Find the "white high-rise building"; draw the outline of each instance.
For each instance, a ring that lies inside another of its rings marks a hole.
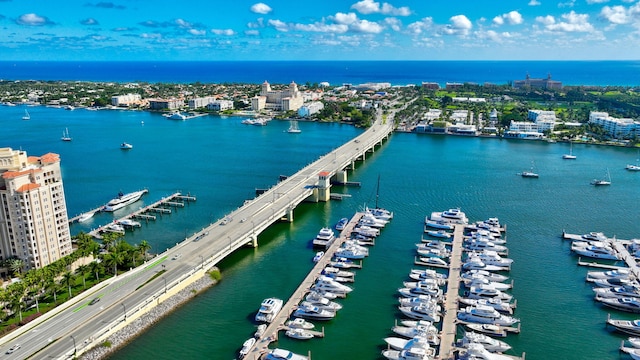
[[[71,253],[72,246],[64,190],[60,168],[60,158],[58,154],[50,153],[40,156],[27,156],[26,152],[9,148],[0,148],[0,260],[16,257],[22,259],[26,269],[43,267]]]

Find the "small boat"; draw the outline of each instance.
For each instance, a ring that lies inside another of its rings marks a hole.
[[[464,336],[456,343],[460,347],[464,347],[466,348],[468,344],[473,343],[477,343],[482,344],[485,349],[492,352],[502,353],[511,349],[512,347],[508,344],[506,342],[494,339],[486,335],[481,333],[471,332],[465,332]]]
[[[335,239],[335,235],[332,229],[331,229],[327,227],[323,227],[325,228],[321,228],[321,229],[313,240],[313,246],[326,247],[327,247],[332,244]]]
[[[25,109],[25,114],[22,116],[22,120],[30,120],[30,116],[29,112]]]
[[[241,359],[245,357],[249,352],[249,351],[253,346],[256,342],[256,338],[249,338],[244,342],[242,347],[240,351],[239,352],[239,358]]]
[[[266,324],[262,324],[258,326],[256,331],[254,334],[254,338],[260,338],[265,332],[267,328],[267,326]]]
[[[299,129],[297,120],[291,120],[290,122],[290,126],[287,131],[289,133],[301,133],[301,130]]]
[[[93,217],[95,213],[93,212],[87,212],[82,214],[81,214],[78,219],[78,222],[83,222],[87,221]]]
[[[345,230],[344,229],[348,223],[349,219],[347,218],[341,218],[335,226],[335,229],[339,231]]]
[[[275,349],[270,350],[268,354],[266,355],[265,360],[310,360],[307,356],[300,355],[284,349],[275,348]]]
[[[636,159],[636,164],[627,164],[625,168],[626,170],[631,171],[640,171],[640,151],[638,151],[638,159]]]
[[[635,348],[640,348],[640,337],[630,337],[627,339],[631,345]]]
[[[572,142],[570,142],[570,150],[569,154],[565,154],[561,157],[564,159],[574,159],[578,158],[576,156],[572,154]]]
[[[316,306],[308,305],[310,304],[306,304],[300,306],[294,311],[293,316],[301,318],[319,320],[329,320],[335,317],[336,313],[337,312],[326,309],[323,309]]]
[[[291,328],[305,329],[308,330],[312,329],[316,326],[314,324],[301,318],[293,318],[295,319],[286,322],[285,325]]]
[[[445,221],[439,220],[433,220],[425,219],[425,223],[426,227],[445,230],[453,230],[455,226]],[[427,230],[424,231],[427,232]]]
[[[610,174],[608,168],[607,170],[606,177],[603,179],[594,179],[591,181],[591,185],[598,186],[604,186],[611,185],[611,179]]]
[[[435,230],[428,230],[430,231],[426,231],[427,235],[435,237],[444,238],[451,238],[452,234],[444,230],[439,230],[433,231]]]
[[[539,174],[535,172],[534,171],[534,167],[533,162],[532,160],[532,165],[530,170],[528,171],[524,171],[520,173],[517,174],[521,176],[524,178],[538,178],[539,176]]]
[[[609,314],[605,324],[610,325],[617,330],[624,333],[635,336],[640,336],[640,319],[633,320],[629,320],[611,319]]]
[[[300,340],[308,340],[313,338],[314,336],[312,333],[304,329],[300,328],[291,328],[285,332],[285,335],[291,338],[292,338]]]
[[[269,323],[274,320],[276,316],[282,308],[283,304],[283,300],[276,298],[268,298],[263,300],[259,309],[255,316],[255,321],[260,322],[265,322]]]
[[[313,258],[313,262],[317,262],[320,261],[320,260],[324,255],[325,254],[324,251],[321,251],[317,252]]]
[[[130,143],[123,142],[122,144],[121,142],[120,149],[124,150],[128,150],[133,148],[133,145],[129,144]]]
[[[114,222],[105,226],[105,230],[107,231],[118,232],[124,232],[125,230],[123,226],[118,224]]]
[[[507,330],[502,326],[494,325],[490,324],[486,324],[466,323],[465,326],[469,329],[478,332],[490,335],[496,337],[507,337]]]
[[[65,128],[65,130],[62,134],[61,140],[64,141],[68,142],[72,141],[72,138],[70,136],[67,128]]]

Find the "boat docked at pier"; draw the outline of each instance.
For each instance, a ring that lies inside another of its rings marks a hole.
[[[81,214],[78,218],[78,222],[83,223],[81,222],[85,222],[92,218],[94,216],[95,212],[88,212]]]
[[[285,327],[286,326],[290,328],[297,328],[301,329],[310,330],[314,328],[315,326],[314,324],[301,318],[295,318],[291,320],[290,320],[285,323]]]
[[[611,319],[610,315],[607,316],[606,324],[612,326],[617,330],[624,333],[635,336],[640,336],[640,319],[631,320],[617,319]]]
[[[498,353],[502,353],[511,349],[512,347],[504,341],[498,340],[486,335],[481,333],[471,332],[465,332],[463,337],[456,343],[457,346],[467,348],[469,344],[474,343],[478,343],[482,345],[485,349],[491,352]]]
[[[502,291],[493,288],[489,288],[480,286],[476,287],[470,287],[466,294],[467,297],[473,299],[486,299],[491,298],[498,299],[509,302],[513,299],[513,296]]]
[[[468,323],[463,324],[470,330],[481,333],[486,334],[493,337],[501,337],[503,338],[507,336],[509,327],[500,326],[498,325],[488,324]]]
[[[496,310],[500,312],[508,314],[512,314],[514,309],[515,305],[507,301],[502,300],[498,298],[475,299],[460,297],[458,301],[460,305],[471,306],[487,306],[492,307]]]
[[[345,295],[349,293],[354,289],[346,285],[342,284],[331,278],[323,275],[320,275],[314,284],[312,288],[314,290],[326,291],[337,294],[341,295]]]
[[[396,347],[403,343],[404,345],[401,349],[390,349],[382,351],[382,355],[389,360],[430,360],[434,358],[435,354],[435,349],[431,348],[427,340],[420,337],[416,337],[407,341],[392,341]]]
[[[264,360],[309,360],[309,357],[297,354],[290,351],[283,349],[277,348],[269,351]]]
[[[344,258],[352,260],[358,260],[363,259],[369,255],[367,249],[364,249],[353,246],[348,246],[341,248],[337,249],[334,254],[335,256]]]
[[[479,305],[477,306],[469,306],[463,309],[458,310],[457,317],[459,320],[473,323],[490,324],[504,326],[511,326],[520,321],[519,320],[510,316],[502,315],[492,307],[488,306]]]
[[[602,271],[588,271],[586,277],[586,281],[591,282],[602,279],[606,280],[611,279],[629,279],[631,272],[627,269],[612,269],[614,270]]]
[[[509,266],[502,266],[490,265],[483,262],[480,258],[476,257],[471,257],[465,261],[461,267],[465,270],[483,270],[492,272],[493,271],[505,271],[509,270]]]
[[[125,194],[120,191],[117,197],[109,201],[103,208],[104,211],[111,212],[115,211],[121,208],[131,204],[139,200],[148,190],[142,190]]]
[[[283,300],[276,298],[267,298],[262,302],[260,307],[255,317],[255,321],[260,322],[265,322],[270,323],[275,318],[282,308],[283,304]]]
[[[431,220],[427,219],[425,219],[425,232],[430,231],[426,228],[431,228],[443,230],[453,230],[454,226],[451,224],[445,221],[439,220]]]
[[[640,287],[636,285],[629,284],[629,285],[616,286],[612,287],[597,287],[593,289],[597,297],[605,298],[626,297],[632,297],[636,298],[640,297]]]
[[[423,269],[425,270],[412,269],[409,274],[410,278],[417,281],[428,279],[433,279],[438,280],[438,285],[444,285],[448,277],[446,274],[439,273],[432,269]]]
[[[428,295],[438,297],[442,296],[443,290],[436,286],[422,286],[424,287],[402,288],[398,289],[398,292],[404,297],[415,297],[421,295]]]
[[[604,305],[611,308],[622,311],[636,313],[640,313],[640,299],[633,297],[604,297],[596,296],[595,300],[600,302]]]
[[[414,297],[399,297],[398,300],[401,306],[410,307],[422,305],[432,306],[436,306],[436,309],[438,312],[441,311],[441,307],[437,304],[441,301],[441,297],[428,295],[422,295]]]
[[[325,227],[321,228],[321,229],[313,240],[313,246],[324,247],[328,247],[333,243],[335,239],[335,235],[332,229]]]
[[[300,340],[308,340],[313,338],[315,336],[310,331],[300,328],[289,328],[285,333],[285,335],[291,338],[297,339]]]
[[[573,241],[571,248],[572,251],[581,256],[598,259],[609,260],[619,260],[619,256],[614,252],[613,248],[609,246],[589,245],[584,245]]]
[[[253,337],[248,339],[243,343],[241,350],[239,352],[239,359],[241,359],[245,357],[248,353],[251,348],[256,342],[256,338]]]
[[[428,230],[427,232],[426,230],[426,234],[433,237],[444,238],[448,239],[452,237],[452,234],[444,230]]]
[[[347,218],[341,218],[335,226],[335,229],[339,231],[340,231],[344,230],[349,221],[349,219]]]
[[[464,280],[470,280],[477,277],[482,277],[495,282],[503,282],[509,279],[507,276],[499,274],[484,270],[469,270],[461,274],[461,278]]]
[[[399,306],[399,310],[406,316],[412,319],[420,320],[424,320],[434,322],[440,322],[441,319],[440,314],[438,311],[438,305],[422,303],[415,306]]]
[[[414,321],[417,323],[413,326],[399,325],[392,326],[392,331],[396,334],[405,338],[413,338],[417,336],[423,336],[431,334],[434,334],[436,339],[429,341],[430,344],[435,345],[440,341],[437,337],[438,331],[437,327],[433,325],[433,323],[429,321],[419,320],[421,321]]]
[[[293,312],[293,316],[300,318],[315,320],[321,320],[325,321],[334,318],[337,312],[331,310],[325,309],[309,304],[304,304],[297,307],[295,311]]]
[[[457,359],[462,360],[512,360],[512,357],[504,355],[493,353],[487,350],[482,344],[478,343],[469,343],[466,347],[459,351]]]

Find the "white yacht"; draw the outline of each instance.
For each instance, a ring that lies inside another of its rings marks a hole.
[[[633,297],[637,298],[640,297],[640,288],[636,285],[622,285],[624,286],[606,287],[601,287],[593,288],[593,290],[596,294],[596,296],[604,298],[621,297]]]
[[[124,142],[120,144],[120,149],[127,150],[134,148],[132,147],[134,146],[129,143],[125,142]]]
[[[243,345],[240,351],[239,352],[239,358],[241,359],[245,357],[248,353],[251,348],[256,342],[256,338],[253,337],[248,339],[243,343]]]
[[[612,248],[608,246],[604,246],[590,245],[584,246],[576,245],[572,244],[571,249],[573,251],[577,254],[583,256],[591,258],[610,260],[619,260],[618,254],[615,254]]]
[[[265,360],[310,360],[307,356],[300,355],[287,350],[276,348],[277,349],[270,350],[268,354],[266,355]]]
[[[432,258],[446,258],[450,257],[451,253],[451,251],[445,248],[437,249],[438,248],[420,247],[417,250],[417,252],[420,256]],[[418,244],[421,245],[423,244]]]
[[[176,111],[170,114],[165,114],[164,116],[172,120],[186,120],[188,117],[178,111]]]
[[[640,165],[628,164],[627,164],[625,168],[626,170],[633,171],[640,171]]]
[[[444,230],[430,230],[426,231],[426,234],[433,237],[446,238],[448,238],[447,239],[452,237],[452,234]]]
[[[123,220],[119,220],[118,223],[126,227],[140,227],[141,225],[141,223],[137,221],[129,219],[121,219]]]
[[[291,338],[292,338],[300,340],[308,340],[314,337],[312,333],[307,330],[300,328],[289,328],[285,333],[285,335]]]
[[[569,154],[565,154],[561,157],[564,159],[577,159],[577,156],[573,155],[572,150],[572,142],[570,142],[570,150]]]
[[[586,281],[592,282],[597,279],[605,279],[620,278],[629,279],[630,273],[629,269],[613,269],[615,270],[601,271],[587,271]]]
[[[348,259],[357,260],[362,259],[367,256],[369,254],[361,249],[351,246],[348,247],[338,249],[334,254],[335,256],[342,257]]]
[[[342,305],[336,302],[330,300],[325,297],[311,298],[308,297],[300,304],[305,305],[316,306],[322,309],[325,309],[333,311],[337,311],[342,309]]]
[[[147,191],[145,189],[144,190],[134,192],[126,194],[119,192],[118,197],[111,200],[103,207],[103,211],[112,212],[135,202],[139,200]]]
[[[392,331],[396,334],[406,338],[412,338],[418,336],[424,336],[428,334],[438,334],[438,329],[431,322],[425,321],[421,321],[422,324],[414,326],[407,326],[397,325],[392,328]],[[436,345],[430,341],[431,345]]]
[[[318,262],[324,256],[325,252],[323,251],[318,251],[314,256],[312,260],[314,261],[312,262]]]
[[[509,302],[513,299],[512,295],[493,288],[477,287],[471,287],[467,292],[467,297],[473,299],[483,299],[494,298]]]
[[[488,306],[492,307],[498,311],[504,313],[508,314],[512,314],[515,305],[503,300],[497,298],[477,299],[465,298],[463,297],[458,300],[460,305],[475,306]]]
[[[479,251],[488,250],[498,252],[507,252],[507,247],[503,245],[498,245],[495,243],[486,239],[478,238],[472,238],[474,239],[469,239],[463,244],[463,248],[468,251]]]
[[[436,286],[431,287],[423,287],[405,288],[401,288],[397,290],[403,297],[415,297],[421,295],[429,295],[439,297],[443,295],[443,290]]]
[[[425,221],[426,228],[427,227],[445,230],[451,230],[455,229],[453,225],[445,221],[439,220],[429,220],[428,217]],[[425,229],[425,232],[429,231]]]
[[[436,257],[420,257],[419,260],[429,266],[429,265],[439,267],[448,267],[448,263],[444,260],[442,258]]]
[[[335,239],[335,235],[332,229],[325,227],[323,227],[316,236],[313,241],[313,245],[316,246],[323,247],[327,247],[332,244]]]
[[[498,353],[502,353],[511,349],[512,347],[504,341],[498,340],[484,334],[473,332],[465,332],[463,337],[458,341],[457,345],[461,347],[468,347],[468,344],[474,343],[478,343],[482,345],[485,349],[491,352]]]
[[[375,217],[376,218],[382,220],[390,221],[393,217],[394,216],[393,212],[382,208],[377,207],[375,208],[371,208],[365,207],[365,213],[369,213]]]
[[[441,217],[449,219],[460,220],[466,219],[466,214],[463,212],[458,208],[452,208],[441,213]]]
[[[499,274],[484,270],[469,270],[461,274],[461,279],[472,279],[480,276],[488,279],[495,282],[503,282],[509,279],[507,276]]]
[[[636,336],[640,336],[640,319],[632,320],[611,319],[609,315],[606,322],[606,324],[613,326],[617,330],[630,335]]]
[[[255,321],[260,322],[267,322],[269,323],[274,320],[274,319],[282,308],[283,304],[283,300],[276,298],[267,298],[262,302],[260,307],[255,317]]]
[[[82,214],[81,214],[78,219],[78,222],[83,222],[87,221],[93,217],[95,213],[93,212],[87,212]]]
[[[485,278],[474,278],[476,279],[468,280],[464,281],[464,285],[467,287],[478,287],[483,286],[492,288],[503,291],[507,290],[512,288],[512,284],[508,283],[493,282]]]
[[[413,279],[420,280],[428,278],[437,279],[441,279],[445,280],[449,277],[448,276],[447,274],[439,273],[436,271],[432,269],[412,269],[410,272],[409,277]]]
[[[389,360],[432,360],[435,356],[435,349],[430,347],[428,343],[423,338],[418,337],[408,341],[404,347],[400,350],[389,349],[382,352],[382,355]]]
[[[484,250],[481,252],[474,252],[469,254],[469,258],[475,257],[479,258],[481,261],[487,265],[493,265],[501,267],[509,267],[513,264],[513,259],[501,257],[495,250]]]
[[[118,223],[113,222],[105,226],[105,230],[108,231],[116,232],[120,232],[124,233],[125,229],[122,225],[116,224]]]
[[[633,297],[612,297],[614,298],[596,296],[595,300],[600,302],[604,305],[611,308],[623,311],[635,313],[640,313],[640,299]]]
[[[328,275],[340,277],[345,278],[352,279],[355,277],[355,273],[351,271],[346,270],[342,270],[338,268],[327,266],[322,270],[322,274],[324,275]]]
[[[335,229],[339,231],[340,231],[344,230],[349,221],[349,219],[347,218],[341,218],[335,226]]]
[[[436,311],[441,311],[441,307],[438,304],[440,298],[435,296],[425,295],[421,295],[416,297],[399,297],[398,300],[401,306],[410,307],[422,305],[431,306],[436,306]]]
[[[337,294],[346,294],[350,293],[353,289],[346,285],[340,283],[326,276],[320,275],[313,286],[313,289],[316,290],[328,291]]]
[[[479,305],[480,306],[469,306],[463,309],[458,310],[457,317],[460,320],[474,323],[491,324],[505,326],[511,326],[520,320],[510,316],[502,315],[492,307]]]
[[[441,318],[439,313],[437,310],[438,306],[426,304],[423,303],[419,305],[410,307],[400,306],[399,309],[404,315],[412,319],[429,321],[436,322],[440,322]]]
[[[293,318],[295,319],[286,322],[285,325],[289,327],[290,328],[297,328],[309,330],[314,328],[315,326],[314,324],[301,318]]]
[[[417,281],[404,281],[403,283],[404,287],[408,288],[427,287],[437,287],[443,285],[444,285],[444,281],[441,279],[426,278],[428,279],[424,279]]]
[[[502,271],[509,270],[509,267],[492,265],[489,265],[483,262],[480,258],[476,257],[471,257],[465,261],[462,266],[464,270],[474,270],[497,271]]]
[[[335,317],[336,313],[337,312],[325,309],[322,309],[316,306],[307,305],[303,306],[301,305],[293,312],[293,316],[300,318],[318,320],[329,320]]]
[[[512,359],[512,357],[504,355],[492,353],[485,348],[482,344],[478,343],[470,343],[461,351],[459,353],[458,359],[463,360],[508,360]]]

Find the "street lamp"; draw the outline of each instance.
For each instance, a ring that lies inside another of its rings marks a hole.
[[[126,311],[126,307],[124,303],[121,303],[121,304],[123,307],[124,320],[125,322],[127,318]]]
[[[74,357],[76,356],[77,352],[75,337],[73,335],[69,336],[72,338],[74,346]]]

